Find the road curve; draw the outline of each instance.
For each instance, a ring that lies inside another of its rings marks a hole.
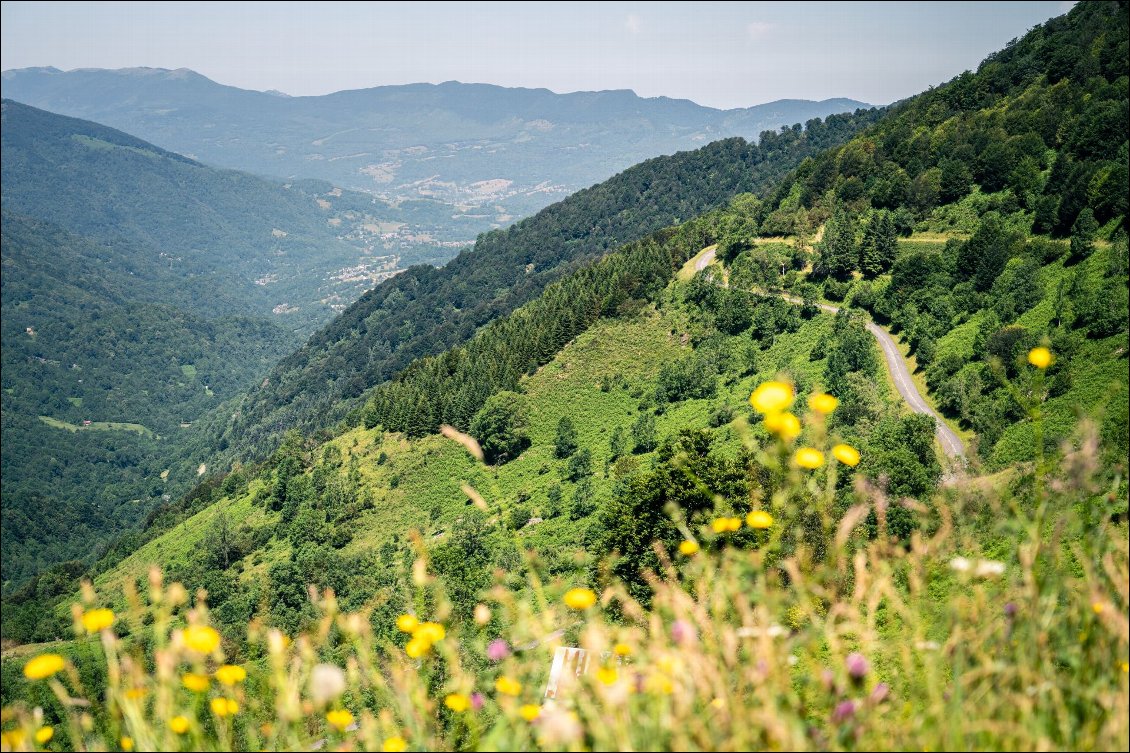
[[[705,251],[695,263],[695,272],[702,271],[707,266],[713,262],[715,258],[717,249],[717,244],[712,247],[708,247]]]

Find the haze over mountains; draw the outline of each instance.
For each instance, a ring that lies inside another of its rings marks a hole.
[[[666,97],[642,98],[627,90],[567,93],[454,82],[379,87],[297,98],[222,85],[188,69],[131,68],[121,70],[29,68],[3,72],[3,96],[45,109],[110,125],[169,149],[212,164],[283,177],[323,178],[343,187],[368,191],[393,204],[410,199],[437,199],[452,205],[450,221],[431,228],[436,237],[473,239],[479,231],[513,221],[647,158],[698,147],[729,135],[755,140],[761,132],[871,106],[851,99],[783,100],[735,110],[720,110]]]

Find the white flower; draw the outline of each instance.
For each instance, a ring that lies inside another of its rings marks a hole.
[[[344,673],[339,667],[328,664],[317,664],[312,670],[310,678],[310,688],[311,700],[317,705],[322,706],[339,697],[346,690],[346,679]]]

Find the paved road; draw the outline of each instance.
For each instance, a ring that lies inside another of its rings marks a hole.
[[[695,268],[696,272],[701,271],[714,261],[717,249],[717,244],[711,247],[708,247],[698,260],[696,261]]]

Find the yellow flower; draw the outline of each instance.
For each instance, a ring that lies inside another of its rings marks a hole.
[[[50,726],[44,726],[37,730],[35,734],[35,739],[40,745],[45,744],[53,738],[53,728]]]
[[[740,530],[742,523],[740,518],[736,517],[721,517],[712,521],[712,528],[714,532],[720,534],[729,531],[731,532]]]
[[[148,691],[143,687],[134,687],[136,688],[131,688],[124,692],[125,697],[132,700],[140,700],[146,697]]]
[[[1048,368],[1054,360],[1054,356],[1048,348],[1044,347],[1037,347],[1030,350],[1028,354],[1028,362],[1032,365],[1042,370]]]
[[[178,715],[169,720],[169,728],[175,733],[179,735],[185,734],[188,730],[190,725],[189,721],[186,717]]]
[[[64,669],[65,665],[64,659],[59,654],[43,654],[32,659],[25,666],[23,672],[28,679],[37,680],[45,679]]]
[[[735,532],[741,529],[742,521],[740,517],[730,517],[727,519],[728,531]]]
[[[1123,660],[1120,664],[1121,671],[1125,674],[1130,672],[1130,663]]]
[[[134,746],[134,741],[132,737],[128,736],[123,736],[120,740],[120,746],[122,750],[128,752],[133,750]]]
[[[215,675],[216,679],[221,683],[228,686],[232,686],[246,679],[246,670],[240,666],[225,664],[216,670]]]
[[[446,632],[443,625],[435,622],[426,622],[419,625],[413,633],[414,638],[426,641],[431,645],[445,638]]]
[[[20,728],[15,728],[7,731],[0,732],[0,742],[9,749],[14,750],[22,747],[26,736],[24,730]]]
[[[397,628],[402,632],[411,634],[416,630],[419,625],[418,619],[414,616],[410,614],[402,614],[397,618],[396,623]]]
[[[795,397],[795,393],[791,385],[778,381],[770,381],[762,384],[755,389],[750,398],[750,404],[758,411],[764,414],[769,414],[783,411],[791,405]]]
[[[1097,615],[1102,614],[1105,609],[1105,605],[1103,602],[1095,601],[1092,605],[1093,612]]]
[[[576,610],[585,610],[595,605],[597,598],[595,592],[590,589],[584,588],[572,588],[564,596],[564,603],[570,608]]]
[[[838,406],[839,402],[837,398],[829,394],[823,393],[814,393],[808,399],[808,405],[811,410],[818,413],[826,415],[832,413]]]
[[[236,714],[239,710],[239,704],[235,700],[221,697],[213,698],[210,705],[213,712],[218,716],[222,717]]]
[[[393,736],[385,739],[382,749],[385,753],[404,753],[408,748],[408,743],[404,738],[397,736]]]
[[[525,704],[519,708],[519,714],[526,722],[534,722],[540,715],[540,706],[532,704]]]
[[[471,706],[471,701],[469,697],[464,694],[457,693],[453,693],[446,696],[445,700],[445,704],[448,708],[457,713],[462,713],[468,710]]]
[[[416,659],[421,657],[431,650],[431,643],[420,638],[414,638],[406,644],[405,649],[407,655],[411,658]]]
[[[190,672],[182,675],[182,682],[183,686],[193,692],[201,693],[207,691],[210,685],[210,681],[207,676]]]
[[[836,460],[846,465],[853,467],[857,465],[860,461],[860,454],[858,450],[849,445],[840,443],[834,446],[831,451]]]
[[[801,425],[799,420],[793,413],[772,413],[765,416],[763,424],[768,432],[777,436],[784,441],[788,442],[793,440],[801,434]]]
[[[615,644],[613,648],[613,651],[616,655],[621,657],[628,656],[632,653],[631,647],[625,643],[620,642]]]
[[[339,731],[344,731],[354,720],[354,716],[350,711],[343,709],[326,712],[326,718],[328,723]]]
[[[700,548],[696,542],[689,540],[685,540],[679,544],[679,552],[685,556],[691,556],[697,553]]]
[[[114,611],[108,609],[102,608],[84,612],[81,618],[82,624],[88,633],[96,633],[108,628],[112,625],[115,619]]]
[[[501,676],[496,680],[495,687],[498,692],[505,695],[516,696],[520,694],[522,687],[521,683],[515,679],[505,676]]]
[[[757,510],[749,513],[746,520],[747,524],[752,528],[757,529],[765,529],[771,527],[773,523],[773,518],[768,512]]]
[[[192,625],[184,629],[183,634],[184,643],[190,650],[202,654],[211,654],[220,646],[220,637],[218,631],[208,626]]]
[[[598,681],[605,685],[614,685],[618,678],[618,671],[613,667],[602,667],[598,669],[596,674]]]
[[[823,453],[813,448],[806,447],[798,449],[794,455],[794,462],[800,467],[812,470],[821,467],[825,461]]]

